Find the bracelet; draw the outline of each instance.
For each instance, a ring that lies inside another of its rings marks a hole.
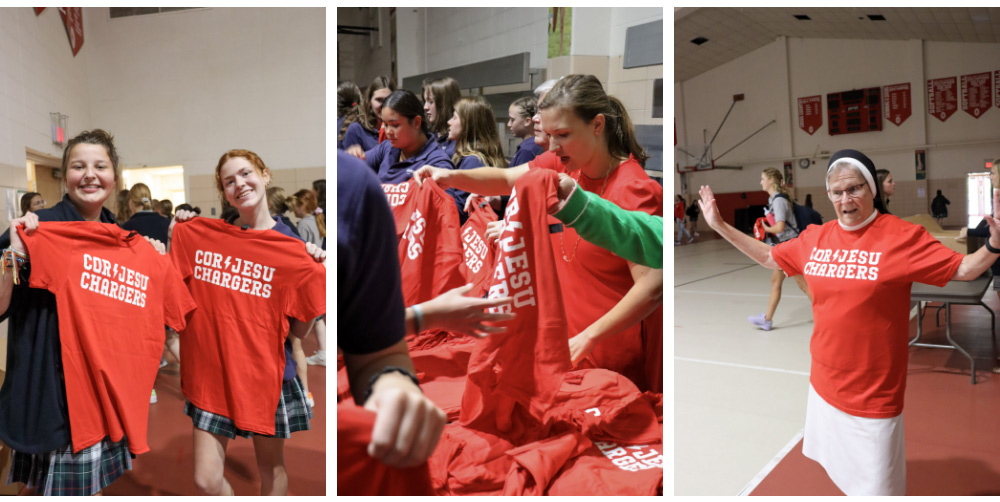
[[[13,284],[18,286],[20,282],[18,266],[23,267],[29,260],[27,254],[19,252],[9,247],[0,252],[0,275],[5,277],[7,268],[12,268]]]
[[[405,368],[392,366],[388,366],[372,376],[369,380],[369,386],[361,403],[365,403],[371,396],[374,385],[379,378],[387,373],[398,372],[408,377],[421,392],[418,378]]]
[[[990,252],[996,254],[1000,254],[1000,249],[997,249],[991,246],[989,242],[989,238],[988,237],[985,241],[985,248]]]
[[[414,334],[419,334],[423,325],[423,313],[421,308],[419,304],[409,307],[413,310],[414,316]]]

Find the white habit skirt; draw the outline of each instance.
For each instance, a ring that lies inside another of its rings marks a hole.
[[[834,483],[847,495],[905,495],[906,476],[903,414],[891,418],[877,419],[852,416],[830,405],[810,385],[809,389],[803,445],[803,454],[822,465]]]

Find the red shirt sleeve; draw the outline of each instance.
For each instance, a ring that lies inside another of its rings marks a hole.
[[[643,179],[634,179],[628,182],[623,188],[623,195],[615,202],[623,209],[633,211],[640,211],[652,215],[663,216],[663,191],[659,184],[651,179],[647,178]]]
[[[780,243],[770,249],[770,253],[775,262],[778,264],[788,277],[798,275],[803,273],[802,268],[808,257],[808,245],[805,231],[799,237]]]
[[[964,256],[946,247],[922,227],[916,225],[910,237],[908,268],[909,279],[914,282],[918,282],[942,287],[948,283],[960,266]]]
[[[48,230],[48,223],[39,223],[39,227],[32,235],[26,235],[21,226],[16,229],[24,244],[31,262],[31,271],[29,279],[29,286],[34,288],[43,289],[56,293],[61,289],[67,277],[69,262],[61,257],[65,256],[67,251],[66,246],[72,241],[60,240],[55,233]]]
[[[197,306],[173,263],[168,260],[164,272],[163,302],[164,316],[164,323],[180,333],[187,327],[187,314],[194,310]]]
[[[286,314],[306,323],[326,312],[326,268],[323,264],[314,262],[312,257],[307,255],[303,248],[301,253],[291,259],[308,260],[296,270],[295,279],[286,285],[290,294],[284,295],[286,303]]]

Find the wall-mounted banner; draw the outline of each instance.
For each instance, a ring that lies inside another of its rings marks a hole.
[[[1000,108],[1000,70],[998,70],[993,72],[994,94],[994,98],[993,100],[996,107]]]
[[[928,113],[933,116],[944,122],[957,110],[957,77],[927,80],[928,109]]]
[[[888,121],[898,126],[911,116],[911,92],[910,83],[891,85],[883,87],[883,104],[884,118]]]
[[[784,161],[784,166],[785,185],[790,188],[794,187],[793,169],[791,161]]]
[[[811,135],[819,129],[822,125],[822,96],[818,95],[804,98],[798,98],[798,107],[799,127]]]
[[[980,115],[992,107],[992,76],[990,72],[976,74],[962,75],[961,79],[962,110],[978,119]]]
[[[34,7],[34,10],[36,14],[36,16],[41,14],[45,9],[45,7]]]
[[[915,160],[916,180],[926,180],[926,157],[925,150],[915,150]]]
[[[74,57],[78,53],[83,44],[84,40],[82,17],[82,8],[78,7],[72,8],[60,7],[58,9],[63,20],[72,50]]]

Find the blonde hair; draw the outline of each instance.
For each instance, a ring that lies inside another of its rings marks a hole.
[[[491,106],[482,96],[460,98],[454,109],[461,123],[461,131],[456,139],[455,148],[455,153],[451,159],[456,166],[462,157],[475,156],[486,166],[504,167],[507,163],[503,155],[495,118]]]
[[[326,238],[325,221],[323,213],[316,214],[315,212],[318,206],[316,195],[312,190],[306,189],[302,189],[295,193],[294,197],[296,201],[296,205],[302,208],[307,213],[314,214],[318,229],[321,237]]]
[[[151,193],[149,187],[142,183],[136,183],[128,190],[128,201],[132,204],[145,210],[149,210],[152,209],[152,202]]]
[[[775,190],[790,197],[790,189],[784,184],[782,172],[775,168],[767,168],[762,171],[767,178],[771,180],[775,187]]]
[[[272,214],[285,214],[289,209],[297,204],[297,199],[293,196],[287,196],[286,193],[282,187],[273,186],[266,189],[266,195],[269,209]]]

